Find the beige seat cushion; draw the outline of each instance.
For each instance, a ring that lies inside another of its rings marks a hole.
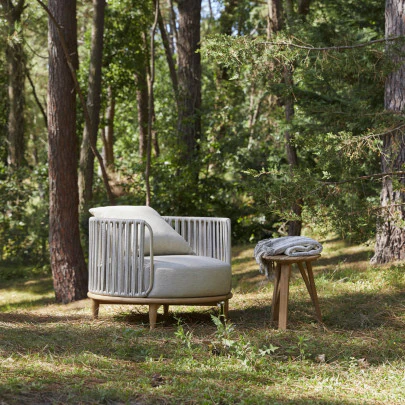
[[[155,272],[154,285],[148,297],[153,298],[176,298],[207,297],[228,294],[231,290],[231,266],[228,264],[217,259],[207,257],[190,255],[154,256],[154,266]]]
[[[108,206],[102,207],[92,208],[88,211],[97,218],[120,219],[140,219],[144,220],[151,226],[153,233],[153,251],[154,255],[187,254],[192,254],[194,253],[191,247],[184,238],[173,229],[153,208],[146,206]],[[149,256],[149,233],[147,230],[145,237],[145,254]]]

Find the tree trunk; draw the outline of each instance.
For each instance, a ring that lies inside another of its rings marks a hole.
[[[201,0],[178,0],[179,17],[178,28],[178,73],[179,95],[178,129],[179,137],[181,141],[181,157],[184,162],[195,163],[198,152],[198,141],[201,135],[201,117],[200,113],[201,105],[201,62],[200,53],[197,52],[200,45],[200,26]]]
[[[309,13],[311,0],[299,0],[298,5],[298,14],[301,15],[305,16]]]
[[[114,128],[115,106],[115,98],[113,90],[110,85],[107,90],[107,107],[105,115],[106,124],[102,132],[103,148],[103,153],[105,165],[109,172],[114,172]]]
[[[293,80],[292,65],[285,65],[284,80],[288,93],[284,100],[285,108],[285,118],[288,127],[291,123],[294,116],[294,101],[292,92]],[[297,151],[290,129],[286,129],[284,134],[287,160],[289,165],[292,170],[299,166]],[[302,220],[292,220],[288,222],[288,236],[298,236],[301,234],[302,224]],[[296,217],[301,218],[303,200],[300,198],[292,204],[291,210]]]
[[[146,197],[146,205],[150,206],[151,202],[151,187],[150,183],[151,167],[152,131],[153,133],[154,119],[154,91],[155,69],[155,36],[160,13],[159,4],[159,0],[155,0],[155,17],[150,36],[150,60],[148,66],[148,78],[147,82],[148,86],[148,122],[146,158],[145,173]]]
[[[269,38],[271,37],[273,33],[277,32],[282,29],[281,28],[282,21],[281,14],[282,9],[281,0],[268,0],[268,10],[267,33],[267,37]]]
[[[66,303],[86,297],[87,289],[87,270],[80,241],[78,206],[79,202],[78,193],[78,180],[77,171],[78,161],[76,127],[76,98],[74,82],[65,57],[55,24],[50,18],[48,39],[49,55],[48,112],[48,150],[50,209],[49,213],[50,251],[51,266],[53,275],[55,294],[57,302]],[[70,55],[77,65],[77,43],[76,0],[49,0],[49,10],[61,27]]]
[[[93,20],[91,40],[91,48],[88,89],[87,100],[86,104],[89,112],[91,123],[91,128],[85,125],[80,153],[79,176],[79,201],[82,208],[86,207],[92,199],[92,194],[94,170],[94,155],[91,149],[91,143],[96,144],[100,115],[102,67],[103,38],[104,28],[104,22],[105,0],[93,0]]]
[[[142,65],[143,71],[135,73],[136,81],[136,85],[137,105],[138,115],[139,137],[139,154],[141,158],[145,159],[146,157],[147,146],[148,132],[148,113],[149,97],[148,93],[147,72],[147,67]]]
[[[283,80],[286,87],[286,94],[283,98],[283,102],[285,110],[285,120],[288,127],[291,123],[294,116],[293,79],[293,66],[287,63],[284,67]],[[270,38],[274,32],[279,31],[282,27],[284,22],[282,18],[282,4],[280,0],[268,0],[268,24],[267,33]],[[287,128],[284,132],[286,154],[288,163],[292,171],[299,166],[298,156],[297,151],[291,131]],[[288,222],[288,236],[297,236],[301,235],[302,223],[300,219],[295,219]],[[295,217],[301,218],[302,212],[303,198],[298,198],[290,208]],[[286,14],[287,20],[291,18],[294,11],[292,1],[286,1]],[[304,2],[308,7],[303,7],[306,13],[309,11],[309,1]],[[305,1],[300,1],[300,5]]]
[[[1,4],[5,12],[5,16],[8,23],[8,29],[10,38],[7,42],[6,49],[6,56],[8,76],[8,91],[9,111],[8,118],[7,151],[7,162],[10,167],[17,168],[23,165],[25,160],[24,157],[25,148],[24,137],[24,108],[25,100],[24,91],[25,69],[25,55],[22,41],[12,40],[17,30],[16,24],[20,23],[25,1],[21,0],[14,6],[11,0],[1,0]]]
[[[175,13],[172,0],[167,0],[167,4],[169,11],[169,23],[170,31],[169,40],[173,55],[175,52],[175,47],[178,42],[178,35],[176,19],[176,13]]]
[[[392,261],[405,259],[405,228],[403,224],[405,217],[405,177],[394,178],[388,176],[383,178],[380,200],[381,204],[381,213],[377,225],[375,253],[370,262],[374,263],[387,263]],[[385,109],[394,113],[403,113],[405,109],[405,67],[402,55],[392,52],[392,61],[400,68],[389,74],[385,83]],[[381,156],[382,168],[383,173],[402,170],[405,163],[405,143],[403,131],[398,131],[385,135],[383,141],[383,148]],[[386,37],[405,35],[405,23],[403,17],[403,13],[405,9],[405,0],[386,0],[385,19],[385,33]],[[388,47],[387,54],[392,51]],[[401,51],[405,52],[405,45]]]
[[[173,48],[171,44],[170,45],[170,40],[167,34],[164,21],[162,16],[160,10],[159,11],[158,21],[159,29],[161,34],[162,42],[164,46],[166,58],[168,65],[174,93],[176,104],[178,103],[178,81],[175,62],[174,57]]]

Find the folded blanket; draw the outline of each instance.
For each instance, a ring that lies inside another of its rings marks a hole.
[[[268,278],[270,275],[270,271],[274,266],[271,261],[263,261],[263,256],[274,256],[278,255],[297,256],[309,256],[319,254],[322,252],[323,247],[319,242],[309,237],[295,236],[288,236],[284,237],[266,239],[259,241],[254,250],[254,256],[260,267],[260,272],[265,274]]]

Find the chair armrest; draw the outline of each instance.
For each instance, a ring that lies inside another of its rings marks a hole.
[[[89,291],[95,293],[121,296],[144,297],[148,295],[153,286],[154,277],[153,254],[153,231],[147,222],[143,220],[112,219],[91,217],[89,221],[89,258],[88,262],[89,274]]]
[[[170,224],[190,245],[197,255],[215,258],[230,264],[231,262],[231,222],[229,218],[201,217],[164,216],[166,222]]]

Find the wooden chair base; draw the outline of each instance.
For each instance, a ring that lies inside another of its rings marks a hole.
[[[221,313],[223,313],[226,319],[228,319],[229,305],[229,299],[232,298],[232,292],[226,295],[210,297],[186,298],[132,298],[102,295],[88,292],[88,296],[92,301],[92,310],[93,318],[97,319],[99,315],[99,310],[100,304],[116,304],[149,305],[149,318],[150,330],[155,330],[158,310],[163,304],[164,315],[168,315],[170,305],[181,305],[204,306],[215,306],[219,304],[221,305]]]
[[[317,260],[321,255],[295,257],[279,255],[281,256],[264,256],[263,260],[271,261],[276,264],[275,273],[274,289],[273,294],[271,313],[271,321],[277,324],[279,330],[287,330],[288,305],[289,295],[289,282],[291,274],[291,268],[293,264],[297,264],[310,296],[315,309],[316,317],[318,322],[322,323],[322,318],[315,284],[311,262]]]

